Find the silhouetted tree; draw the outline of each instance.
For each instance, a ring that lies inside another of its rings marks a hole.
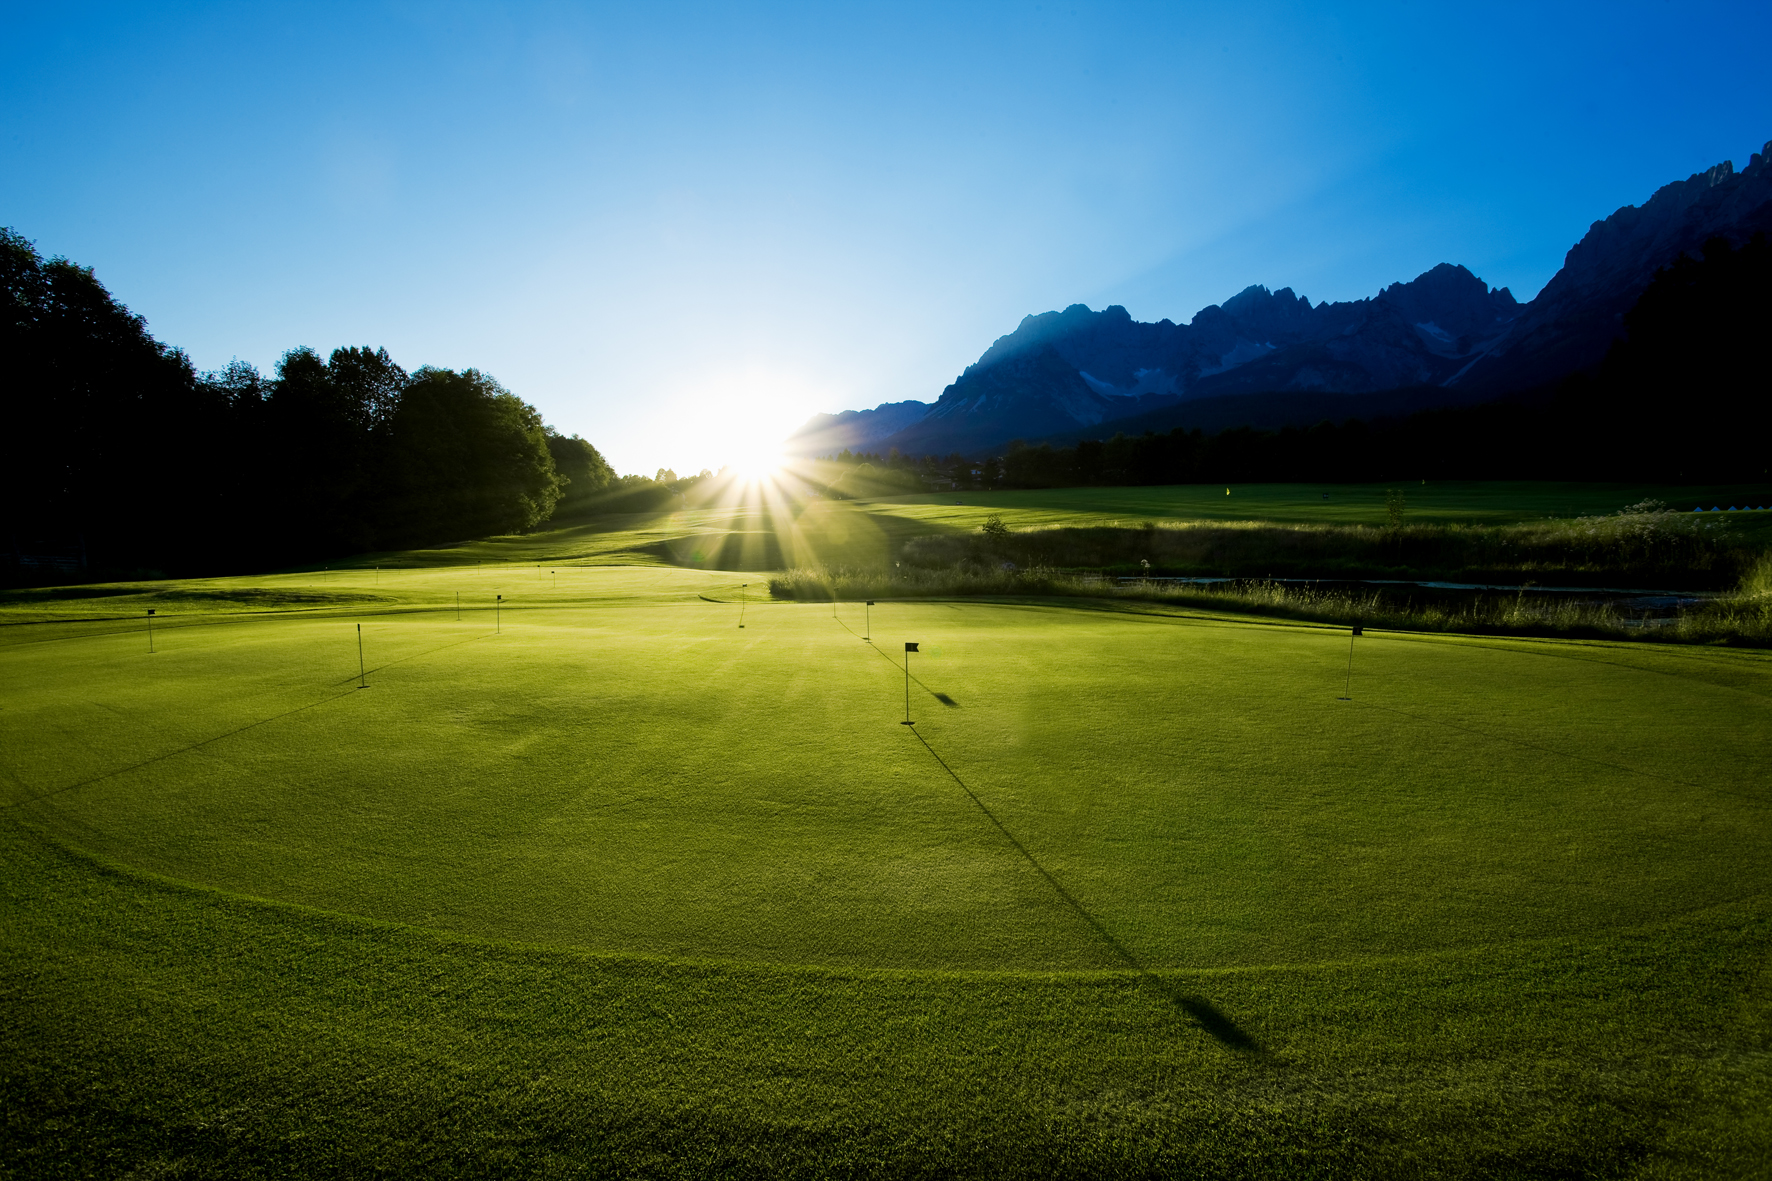
[[[416,372],[403,392],[389,428],[388,468],[391,491],[385,516],[387,535],[394,544],[409,545],[524,531],[549,517],[561,492],[539,413],[487,375],[471,368],[461,372],[427,367]]]
[[[211,478],[216,463],[233,441],[225,400],[199,381],[185,353],[153,340],[143,319],[115,301],[90,270],[58,257],[44,261],[30,242],[11,229],[0,229],[0,361],[6,376],[3,509],[12,551],[43,545],[85,548],[89,563],[114,569],[177,564],[205,546],[225,520],[229,494]]]
[[[338,348],[325,363],[313,349],[291,349],[282,359],[262,411],[268,501],[283,533],[276,544],[288,559],[313,560],[330,553],[361,552],[375,547],[377,541],[378,461],[387,428],[409,378],[382,350]]]

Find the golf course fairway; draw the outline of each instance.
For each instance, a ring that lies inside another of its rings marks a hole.
[[[425,569],[216,581],[283,606],[159,612],[151,643],[139,610],[9,628],[0,652],[6,1034],[9,1168],[101,1172],[736,1175],[1747,1176],[1768,1145],[1768,890],[1772,888],[1772,657],[1744,650],[1385,633],[1082,601],[773,603],[758,576],[652,567]]]

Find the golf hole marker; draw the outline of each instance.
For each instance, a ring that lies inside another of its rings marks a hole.
[[[1344,695],[1337,700],[1351,701],[1351,667],[1353,655],[1354,639],[1363,635],[1363,626],[1356,624],[1351,627],[1349,653],[1346,676],[1344,687]]]
[[[153,621],[156,613],[155,609],[147,609],[148,629],[148,636],[150,643],[150,654],[155,653],[153,633]]]
[[[909,726],[914,724],[910,717],[909,703],[910,699],[909,691],[908,654],[919,651],[919,642],[905,642],[904,648],[905,696],[905,719],[901,724]]]
[[[863,638],[864,642],[871,642],[871,607],[876,604],[874,600],[865,600],[865,611],[864,632],[869,634],[864,634]]]

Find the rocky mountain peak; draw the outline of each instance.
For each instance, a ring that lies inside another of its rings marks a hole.
[[[1379,294],[1376,301],[1394,308],[1413,324],[1431,324],[1454,337],[1481,333],[1516,315],[1519,305],[1507,288],[1490,289],[1485,282],[1463,266],[1441,263],[1409,282],[1392,284]]]
[[[1508,337],[1458,381],[1499,391],[1530,387],[1596,364],[1623,331],[1623,316],[1660,268],[1674,262],[1682,253],[1698,255],[1707,239],[1719,235],[1738,245],[1758,231],[1772,230],[1772,167],[1767,166],[1771,142],[1738,174],[1729,160],[1659,188],[1640,206],[1627,205],[1592,225],[1586,235],[1567,252],[1564,265],[1517,320]]]
[[[1243,331],[1263,340],[1273,337],[1294,335],[1305,328],[1313,308],[1308,298],[1300,298],[1288,287],[1273,291],[1262,285],[1251,285],[1219,306]]]
[[[1335,413],[1322,397],[1388,393],[1397,407],[1455,404],[1531,389],[1597,363],[1624,328],[1624,317],[1655,273],[1684,253],[1697,254],[1715,234],[1739,244],[1761,230],[1772,233],[1772,142],[1738,174],[1729,160],[1658,189],[1640,206],[1625,206],[1594,225],[1568,253],[1564,266],[1531,303],[1522,306],[1507,288],[1491,288],[1465,266],[1443,263],[1366,299],[1316,304],[1288,289],[1252,284],[1225,301],[1202,309],[1187,324],[1138,322],[1119,304],[1095,311],[1082,303],[1026,317],[978,358],[925,414],[921,402],[883,406],[856,417],[824,416],[809,425],[819,439],[874,438],[894,421],[907,424],[878,443],[908,451],[986,451],[1016,437],[1035,438],[1120,420],[1151,426],[1188,420],[1196,403],[1234,403],[1250,395],[1318,417]],[[1213,421],[1229,422],[1238,411],[1223,409]]]

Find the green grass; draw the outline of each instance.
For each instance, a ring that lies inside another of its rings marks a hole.
[[[1026,570],[971,563],[944,568],[911,567],[889,570],[801,569],[770,575],[767,586],[774,597],[805,602],[857,602],[870,599],[1084,599],[1091,610],[1110,605],[1121,610],[1191,610],[1269,617],[1305,622],[1418,633],[1615,640],[1639,643],[1772,647],[1772,555],[1766,555],[1744,573],[1736,587],[1661,616],[1639,611],[1629,601],[1572,593],[1544,593],[1521,586],[1514,590],[1439,590],[1417,586],[1327,585],[1248,579],[1205,584],[1035,567]]]
[[[878,565],[914,537],[974,533],[994,513],[1015,530],[1081,526],[1139,526],[1146,522],[1259,522],[1308,525],[1381,526],[1387,524],[1386,485],[1234,485],[1228,498],[1221,485],[1065,489],[927,494],[847,501],[795,500],[743,491],[735,502],[689,503],[675,511],[616,514],[551,524],[531,534],[472,540],[433,549],[366,555],[333,564],[316,575],[373,567],[412,568],[465,565],[660,564],[751,570],[805,566]],[[1503,526],[1582,516],[1607,516],[1653,497],[1683,511],[1695,505],[1772,504],[1772,489],[1761,486],[1690,486],[1475,482],[1406,485],[1405,524]],[[1772,548],[1772,512],[1722,515],[1734,535],[1749,548]]]
[[[0,614],[0,844],[4,845],[0,1169],[16,1175],[1023,1175],[1711,1177],[1756,1175],[1772,1146],[1770,770],[1772,659],[1760,652],[1373,633],[1356,642],[1349,702],[1346,631],[1185,609],[1080,609],[1040,601],[879,604],[772,604],[760,575],[604,565],[606,548],[551,577],[516,565],[320,573],[129,589],[136,595],[11,601]],[[914,728],[902,726],[902,641],[923,644],[911,661]],[[356,625],[362,624],[370,688],[356,689]],[[150,656],[140,609],[165,604]]]
[[[1656,485],[1486,481],[1448,481],[1392,484],[1281,484],[1229,485],[1195,485],[1113,488],[1083,488],[927,494],[847,502],[866,509],[974,531],[992,511],[1017,529],[1065,525],[1138,524],[1145,520],[1256,521],[1303,524],[1386,525],[1386,492],[1395,487],[1406,495],[1406,523],[1508,525],[1553,518],[1606,515],[1653,497],[1680,511],[1733,505],[1772,505],[1772,489],[1764,485]],[[1755,528],[1772,528],[1771,514],[1757,514]]]

